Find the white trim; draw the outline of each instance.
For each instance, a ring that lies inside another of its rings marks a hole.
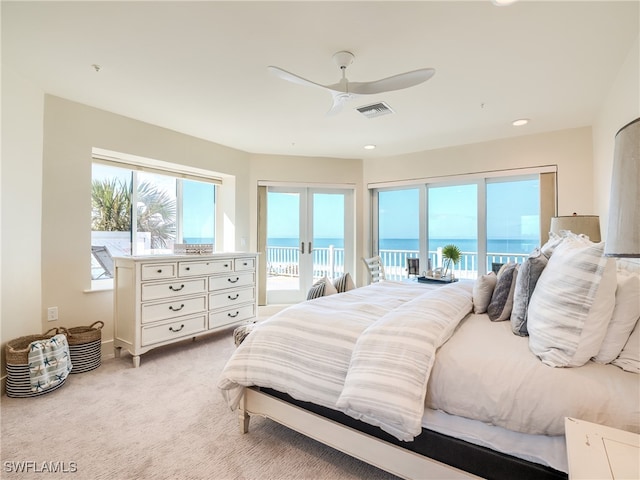
[[[320,189],[324,188],[333,190],[338,189],[356,189],[356,184],[352,183],[334,183],[330,184],[307,182],[302,183],[294,182],[271,181],[265,180],[259,180],[257,184],[260,187],[274,187],[297,188],[305,188]]]
[[[429,177],[425,177],[385,182],[375,182],[367,184],[367,189],[397,188],[400,187],[409,187],[429,183],[445,183],[449,182],[454,183],[473,180],[502,177],[524,176],[545,173],[557,173],[557,165],[546,165],[545,166],[521,168],[516,169],[476,172],[456,175],[452,175]]]
[[[92,159],[101,163],[122,167],[126,167],[144,171],[165,174],[169,173],[175,177],[209,182],[221,185],[223,181],[222,175],[217,172],[207,170],[195,167],[142,157],[126,153],[116,152],[94,147],[92,150]]]

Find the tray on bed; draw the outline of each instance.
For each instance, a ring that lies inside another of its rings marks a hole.
[[[421,276],[417,278],[418,282],[423,283],[450,283],[457,282],[459,278],[451,278],[450,276],[437,278],[435,277],[423,276]]]

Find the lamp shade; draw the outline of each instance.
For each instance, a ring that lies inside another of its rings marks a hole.
[[[614,154],[607,234],[605,249],[605,255],[616,257],[640,257],[640,117],[620,129],[615,137]]]
[[[590,241],[597,243],[601,241],[601,237],[599,221],[599,217],[594,215],[577,215],[575,214],[571,216],[559,216],[551,218],[551,222],[550,231],[557,234],[564,230],[568,230],[575,234],[583,234],[589,237]]]

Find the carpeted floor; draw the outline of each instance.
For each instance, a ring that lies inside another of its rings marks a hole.
[[[45,478],[114,479],[386,479],[395,477],[263,418],[252,418],[248,435],[240,435],[236,415],[229,410],[215,385],[225,362],[235,348],[230,331],[154,350],[142,356],[140,369],[132,369],[131,356],[123,353],[122,357],[104,359],[100,367],[90,372],[70,375],[65,385],[56,391],[36,398],[18,399],[2,396],[1,403],[1,479]]]

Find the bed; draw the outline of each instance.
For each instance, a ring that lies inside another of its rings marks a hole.
[[[565,360],[569,334],[564,334],[559,350],[545,345],[547,333],[557,327],[538,319],[538,312],[551,307],[543,302],[560,288],[553,280],[567,261],[584,263],[584,256],[572,257],[572,240],[583,250],[597,245],[574,239],[564,241],[566,250],[538,274],[539,286],[527,285],[530,335],[522,335],[522,325],[499,309],[497,322],[479,309],[481,279],[441,286],[401,282],[382,282],[294,305],[255,326],[226,364],[218,384],[229,406],[238,413],[241,431],[247,432],[251,415],[265,416],[400,477],[407,478],[566,478],[568,470],[564,432],[564,417],[578,418],[638,433],[640,429],[640,384],[633,349],[637,342],[638,274],[623,275],[603,257],[593,269],[588,298],[572,291],[584,313],[567,315],[563,309],[554,308],[560,322],[582,320],[576,350]],[[603,362],[600,353],[611,343],[614,320],[623,312],[625,320],[623,332],[615,331],[615,345],[622,344],[613,361]],[[566,282],[567,271],[561,270],[563,288],[583,288],[588,281]],[[508,293],[513,306],[517,286],[523,287],[514,273]],[[491,298],[496,295],[506,272],[496,276]],[[586,324],[599,324],[596,336]],[[581,366],[572,365],[586,355],[590,356]],[[593,350],[597,353],[581,352],[583,343]],[[554,293],[567,301],[567,290]],[[521,275],[529,275],[520,264]]]

